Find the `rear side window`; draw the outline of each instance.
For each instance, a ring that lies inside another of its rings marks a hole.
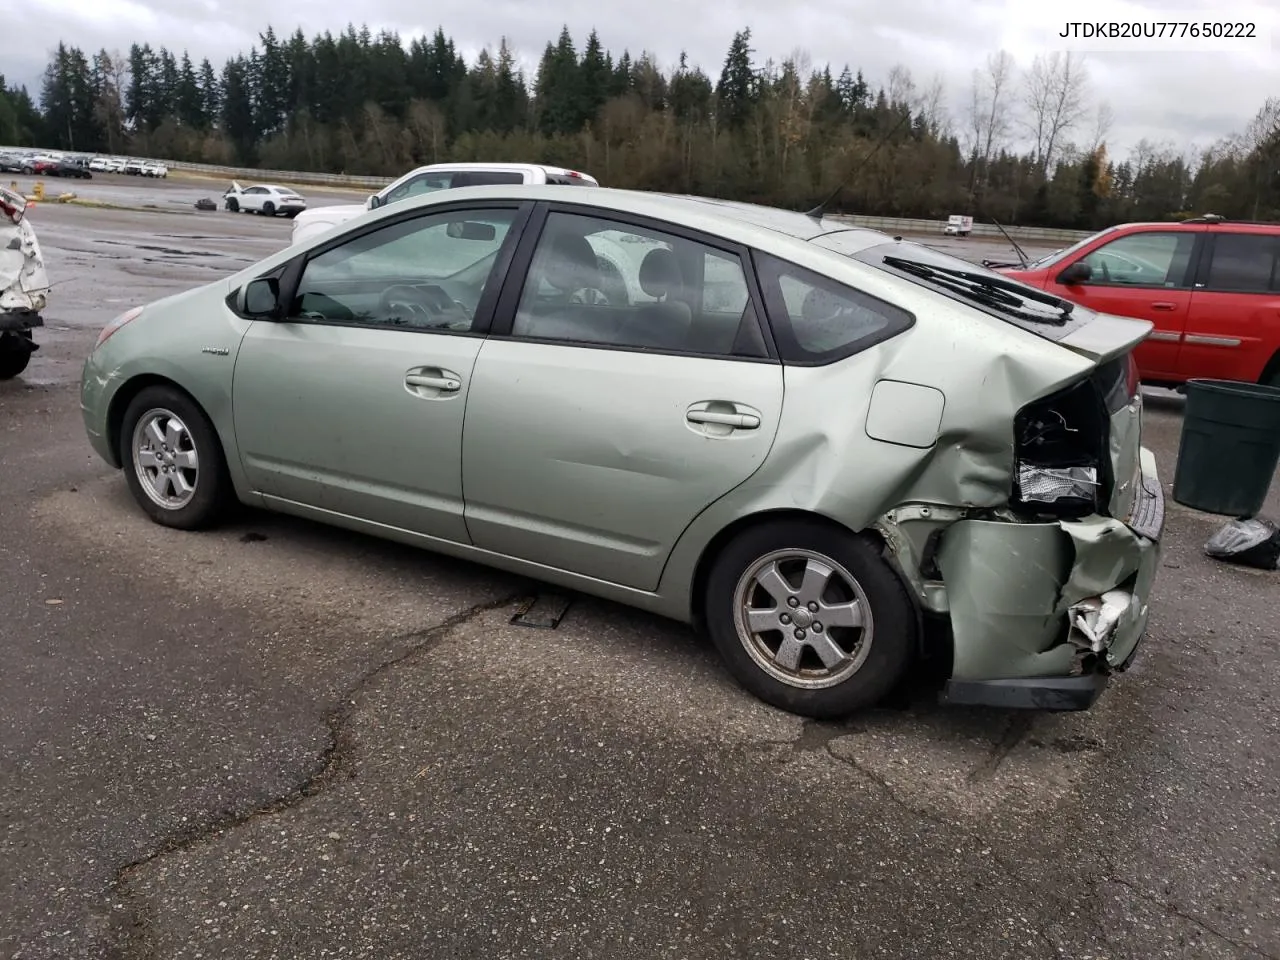
[[[525,179],[523,173],[510,171],[503,172],[495,171],[491,172],[482,171],[464,173],[457,176],[454,181],[454,187],[486,185],[513,184],[523,184]]]
[[[586,179],[555,174],[547,174],[547,184],[562,185],[569,185],[592,186],[591,182]]]
[[[842,359],[907,330],[914,324],[914,316],[906,310],[809,270],[765,254],[755,253],[754,258],[763,289],[765,303],[781,358],[786,362],[820,364]]]
[[[1272,235],[1219,233],[1215,235],[1213,250],[1206,286],[1214,290],[1242,292],[1268,292],[1280,290],[1280,277],[1277,270],[1277,259],[1280,254],[1280,237]]]

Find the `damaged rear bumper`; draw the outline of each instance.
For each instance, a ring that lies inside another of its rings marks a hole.
[[[937,554],[953,642],[952,673],[942,695],[944,702],[1049,710],[1087,710],[1102,692],[1112,672],[1127,669],[1147,628],[1151,592],[1159,562],[1165,503],[1152,454],[1143,449],[1134,508],[1126,521],[1096,515],[1073,521],[1019,523],[964,519],[949,526],[942,537]]]

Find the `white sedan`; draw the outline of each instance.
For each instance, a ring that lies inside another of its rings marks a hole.
[[[292,218],[306,209],[307,205],[305,199],[289,188],[277,185],[261,184],[244,187],[234,181],[231,187],[224,195],[224,206],[231,212],[250,212],[269,216],[284,215]]]

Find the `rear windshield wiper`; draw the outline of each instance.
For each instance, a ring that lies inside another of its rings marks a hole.
[[[1071,316],[1074,305],[1070,302],[1011,280],[958,269],[936,266],[913,260],[892,256],[884,256],[883,261],[886,265],[920,278],[989,307],[1031,322],[1063,326]],[[1023,309],[1033,302],[1054,308],[1054,313]]]

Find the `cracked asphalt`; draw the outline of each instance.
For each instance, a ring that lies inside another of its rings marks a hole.
[[[129,304],[210,279],[287,242],[288,224],[232,215],[77,209],[41,204],[34,216],[56,286],[40,351],[25,377],[0,386],[0,880],[0,958],[686,957],[1280,958],[1280,709],[1274,695],[1280,639],[1280,575],[1215,564],[1200,549],[1222,520],[1169,503],[1167,542],[1149,636],[1135,664],[1088,714],[1040,715],[937,707],[925,687],[843,724],[810,724],[762,705],[731,683],[708,645],[681,627],[599,601],[578,598],[555,631],[511,624],[534,585],[496,572],[293,519],[248,512],[215,533],[185,534],[151,525],[84,441],[77,403],[78,368],[100,325]],[[1180,426],[1180,402],[1152,394],[1145,431],[1169,488]],[[1280,517],[1280,491],[1274,486],[1266,513]]]

